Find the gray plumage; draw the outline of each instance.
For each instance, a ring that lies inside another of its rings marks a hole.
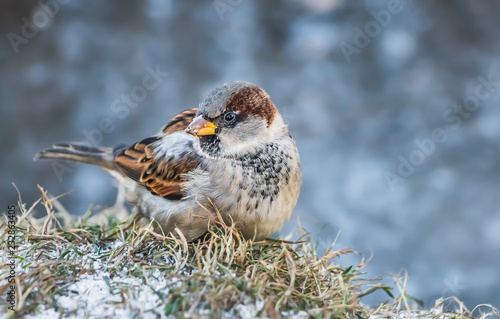
[[[199,105],[198,111],[198,115],[202,114],[203,115],[209,118],[214,118],[220,115],[223,111],[225,106],[233,94],[243,88],[248,87],[257,86],[251,82],[241,81],[234,81],[232,82],[225,83],[210,92]]]
[[[98,165],[104,168],[127,187],[127,198],[139,212],[155,221],[165,233],[177,234],[177,228],[189,240],[196,239],[208,230],[208,225],[215,220],[215,210],[211,203],[217,208],[226,222],[235,224],[245,237],[259,239],[270,235],[280,229],[286,220],[290,218],[299,196],[301,184],[301,171],[298,151],[281,116],[265,91],[250,82],[238,81],[224,84],[211,92],[200,104],[199,109],[186,111],[173,118],[165,128],[155,136],[114,151],[109,148],[87,147],[82,144],[59,144],[38,154],[36,158],[63,158]],[[201,126],[194,131],[188,123],[196,123]]]

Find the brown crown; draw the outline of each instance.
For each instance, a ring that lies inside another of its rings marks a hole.
[[[277,111],[276,108],[265,91],[256,86],[248,86],[250,87],[245,87],[233,93],[229,99],[226,108],[229,111],[237,111],[242,117],[246,117],[250,115],[261,117],[267,122],[267,126],[269,127],[273,121]]]

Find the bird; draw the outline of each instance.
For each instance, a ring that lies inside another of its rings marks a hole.
[[[291,216],[299,197],[302,181],[301,164],[296,144],[278,110],[266,91],[252,83],[244,81],[233,81],[221,85],[211,91],[196,108],[187,110],[173,117],[158,133],[128,146],[120,146],[115,148],[90,145],[81,142],[59,143],[36,154],[35,160],[44,158],[69,160],[96,165],[106,170],[125,186],[127,199],[138,213],[151,219],[166,233],[178,236],[179,230],[188,242],[198,239],[209,231],[210,224],[219,213],[225,223],[233,225],[247,239],[259,240],[270,236],[279,230]]]

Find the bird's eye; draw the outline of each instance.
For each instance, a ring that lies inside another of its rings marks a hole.
[[[236,114],[233,112],[229,112],[224,115],[224,120],[227,122],[233,122],[236,118]]]

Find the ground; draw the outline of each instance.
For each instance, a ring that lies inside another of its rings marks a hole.
[[[489,306],[480,306],[470,311],[457,299],[438,300],[432,309],[422,309],[417,299],[407,295],[405,289],[405,278],[396,278],[396,289],[365,278],[362,271],[364,264],[342,267],[335,263],[337,259],[352,252],[348,249],[330,250],[319,256],[313,243],[303,230],[296,230],[303,234],[300,240],[294,242],[268,239],[257,242],[243,239],[236,230],[216,219],[209,235],[193,243],[188,243],[179,232],[176,236],[155,233],[153,224],[131,215],[124,217],[122,207],[96,213],[91,210],[85,216],[77,218],[68,214],[55,198],[49,198],[41,187],[41,199],[29,207],[19,199],[18,213],[14,218],[9,209],[0,223],[0,241],[2,249],[0,272],[1,318],[19,317],[30,318],[132,318],[209,318],[213,317],[230,318],[312,318],[461,318],[499,316],[499,311]],[[377,307],[363,305],[363,296],[378,290],[386,292],[388,301]],[[45,211],[43,217],[35,218],[34,211]]]

